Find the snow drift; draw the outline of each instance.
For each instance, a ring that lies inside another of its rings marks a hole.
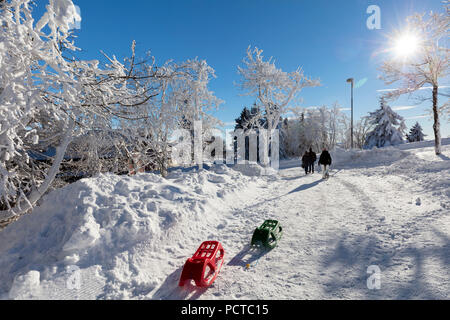
[[[185,247],[185,243],[199,243],[204,240],[198,237],[205,225],[218,225],[216,213],[227,193],[243,186],[251,180],[240,173],[225,166],[214,166],[211,170],[199,172],[173,172],[165,179],[151,173],[132,176],[101,175],[95,178],[81,180],[62,189],[51,192],[34,212],[13,224],[0,233],[0,291],[4,298],[21,299],[37,298],[46,299],[76,298],[75,294],[64,281],[77,271],[83,283],[81,297],[90,299],[99,298],[138,298],[153,290],[162,276],[161,271],[170,266],[172,259],[185,259],[195,248]],[[152,253],[146,256],[143,251]]]

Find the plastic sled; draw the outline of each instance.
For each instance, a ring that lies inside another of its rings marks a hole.
[[[188,281],[194,280],[197,287],[203,287],[201,288],[209,287],[215,280],[223,265],[225,252],[221,244],[217,241],[207,241],[202,243],[192,258],[188,259],[185,264],[183,269],[179,283],[179,286],[184,286],[185,282]]]
[[[266,220],[261,226],[255,230],[251,242],[251,246],[257,246],[262,245],[268,249],[272,249],[276,247],[278,243],[282,236],[283,230],[278,221],[274,220]]]

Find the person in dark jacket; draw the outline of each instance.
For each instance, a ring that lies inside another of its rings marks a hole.
[[[309,172],[314,174],[315,170],[315,163],[317,160],[317,156],[315,152],[314,153],[311,147],[309,151],[310,163]]]
[[[330,153],[324,148],[320,157],[319,161],[319,165],[323,165],[323,177],[324,179],[328,179],[329,177],[329,167],[330,167],[332,163],[332,159]]]
[[[308,152],[305,152],[302,158],[302,168],[306,169],[305,170],[305,174],[307,174],[309,173],[310,161],[310,156]]]

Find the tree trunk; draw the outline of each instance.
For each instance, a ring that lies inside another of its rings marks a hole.
[[[203,124],[201,120],[196,120],[194,123],[194,154],[194,163],[198,165],[198,170],[199,172],[203,171]]]
[[[441,143],[440,124],[438,106],[438,86],[436,85],[434,86],[433,87],[433,106],[434,124],[433,126],[435,138],[435,149],[436,155],[440,155],[441,153]]]

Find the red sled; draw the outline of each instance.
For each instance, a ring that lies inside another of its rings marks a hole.
[[[192,258],[188,259],[185,264],[180,279],[179,286],[184,286],[186,281],[194,280],[197,287],[209,287],[215,280],[223,265],[225,252],[221,244],[217,241],[207,241],[202,243]]]

